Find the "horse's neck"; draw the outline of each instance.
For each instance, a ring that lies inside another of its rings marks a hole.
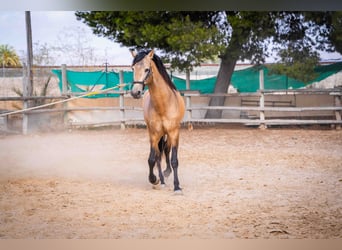
[[[169,104],[170,106],[170,97],[171,99],[173,95],[174,97],[174,92],[168,85],[163,78],[159,73],[156,67],[153,64],[153,81],[149,86],[149,90],[151,98],[151,102],[152,101],[155,108],[161,111],[168,107]]]

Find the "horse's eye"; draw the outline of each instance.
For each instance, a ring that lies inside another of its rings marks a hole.
[[[148,72],[150,70],[147,68],[146,67],[145,72]]]

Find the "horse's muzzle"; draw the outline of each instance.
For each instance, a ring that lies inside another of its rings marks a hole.
[[[143,91],[145,86],[145,82],[143,81],[134,81],[133,84],[133,86],[131,90],[131,94],[133,98],[138,99],[142,97]]]
[[[131,94],[131,96],[136,99],[138,99],[142,97],[142,91],[138,90],[139,91],[133,91],[132,89]]]

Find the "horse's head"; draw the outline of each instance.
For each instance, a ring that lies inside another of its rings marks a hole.
[[[136,54],[136,52],[131,50],[131,53],[134,58],[133,61],[132,65],[133,75],[133,84],[132,88],[131,93],[132,96],[137,99],[141,97],[143,93],[144,88],[152,79],[151,61],[152,61],[154,55],[154,51],[152,50],[149,52],[143,51]]]

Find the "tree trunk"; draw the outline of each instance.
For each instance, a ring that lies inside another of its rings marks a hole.
[[[223,56],[225,57],[222,57],[220,66],[215,86],[214,93],[227,93],[228,89],[231,79],[237,60],[233,58],[229,58],[228,56]],[[223,106],[225,102],[226,97],[222,96],[214,96],[210,98],[209,106]],[[224,110],[208,110],[205,116],[205,118],[221,118],[222,116],[222,111]]]

